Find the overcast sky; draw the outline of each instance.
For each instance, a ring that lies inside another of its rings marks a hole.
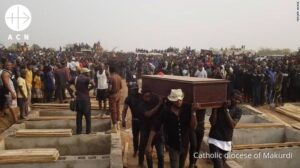
[[[300,45],[300,22],[297,22],[297,7],[296,0],[179,0],[21,0],[0,0],[0,43],[7,45],[17,41],[7,41],[8,34],[17,34],[6,26],[4,17],[7,9],[11,6],[17,4],[23,4],[31,11],[32,21],[30,26],[19,34],[29,34],[30,37],[29,44],[36,43],[42,46],[51,47],[56,47],[70,43],[77,42],[86,42],[91,44],[96,41],[100,41],[102,45],[105,49],[111,49],[115,47],[119,50],[129,51],[137,48],[154,49],[152,48],[164,49],[170,46],[182,48],[186,46],[190,46],[197,49],[213,47],[217,48],[222,47],[230,47],[232,44],[238,47],[243,44],[248,48],[257,49],[261,47],[282,48],[289,48],[295,51]]]

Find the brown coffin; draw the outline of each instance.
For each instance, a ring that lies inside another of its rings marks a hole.
[[[227,85],[229,81],[221,79],[210,79],[206,78],[186,77],[180,76],[164,75],[146,75],[142,77],[142,90],[149,90],[161,96],[166,97],[170,94],[171,89],[182,89],[185,95],[184,100],[185,103],[200,103],[202,108],[211,107],[220,107],[227,99]]]

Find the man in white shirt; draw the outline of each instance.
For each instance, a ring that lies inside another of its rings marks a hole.
[[[203,66],[202,62],[201,64],[198,65],[198,68],[194,75],[196,77],[203,78],[207,78],[207,73]]]
[[[227,73],[225,69],[225,66],[223,65],[221,65],[221,74],[223,79],[226,79]]]
[[[72,58],[71,62],[69,62],[68,61],[67,66],[70,70],[71,76],[74,77],[77,75],[77,67],[81,66],[80,65],[78,61],[73,57]]]
[[[99,66],[99,69],[96,74],[97,95],[96,97],[98,101],[99,105],[99,109],[102,110],[107,110],[108,106],[107,108],[108,91],[108,86],[109,72],[105,70],[105,67],[103,63],[102,62]],[[102,106],[102,102],[103,104],[105,106]]]

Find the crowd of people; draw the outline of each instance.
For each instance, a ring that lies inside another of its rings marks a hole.
[[[237,101],[244,101],[255,106],[267,104],[279,106],[288,101],[300,101],[300,56],[295,55],[275,57],[250,56],[246,54],[233,55],[192,52],[188,47],[184,52],[171,48],[173,55],[169,55],[160,49],[158,54],[150,54],[139,48],[137,53],[119,53],[103,52],[101,47],[95,43],[93,48],[86,45],[75,45],[64,51],[56,51],[52,49],[29,49],[25,46],[19,46],[16,50],[0,49],[1,62],[0,67],[0,99],[1,115],[11,113],[15,122],[19,122],[26,118],[30,111],[31,103],[52,102],[66,103],[68,95],[77,100],[77,117],[76,122],[77,128],[76,133],[80,134],[82,130],[82,116],[86,117],[86,133],[91,133],[91,115],[90,90],[94,92],[99,103],[100,111],[109,109],[113,125],[111,133],[116,132],[120,129],[120,125],[126,128],[126,119],[127,109],[131,108],[132,118],[132,127],[134,150],[134,156],[138,156],[138,164],[143,167],[145,153],[148,167],[153,167],[152,154],[152,146],[155,146],[158,159],[158,167],[163,167],[164,155],[164,146],[169,152],[171,167],[183,167],[188,151],[190,155],[189,162],[191,167],[195,167],[197,159],[193,158],[195,152],[199,152],[204,133],[204,118],[205,110],[199,109],[198,104],[188,105],[182,103],[184,93],[179,88],[173,88],[166,99],[153,94],[150,90],[141,90],[138,84],[142,75],[157,74],[161,75],[165,74],[205,78],[229,79],[228,92],[230,103],[225,103],[223,108],[213,110],[210,121],[212,125],[209,136],[210,152],[224,154],[231,150],[232,132],[242,113],[236,106]],[[129,96],[125,99],[122,117],[120,112],[122,77],[126,80]],[[215,167],[223,167],[223,159],[213,159]],[[18,106],[20,111],[20,117],[16,116],[15,110]],[[226,133],[222,132],[226,127]]]
[[[163,57],[149,56],[151,57],[138,57],[138,61],[135,62],[135,67],[127,67],[136,70],[139,78],[143,74],[166,74],[186,76],[203,77],[211,78],[226,79],[230,81],[228,90],[236,89],[241,91],[244,95],[244,101],[255,106],[261,106],[259,105],[269,104],[278,106],[287,101],[298,101],[300,98],[299,94],[300,84],[300,77],[299,56],[263,57],[250,57],[246,55],[200,55],[196,56]]]

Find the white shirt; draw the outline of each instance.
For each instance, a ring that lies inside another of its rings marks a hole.
[[[97,80],[98,86],[97,84],[97,89],[108,89],[108,82],[105,70],[104,69],[101,75],[98,70],[97,73]]]
[[[223,68],[221,70],[222,78],[225,79],[227,75],[227,73],[224,67],[224,65],[222,65]]]
[[[223,141],[219,140],[209,137],[208,138],[208,144],[212,144],[225,151],[231,151],[232,147],[232,142],[230,141]]]
[[[197,71],[196,71],[194,76],[196,77],[203,78],[207,78],[207,73],[205,69],[203,67],[201,71],[200,72],[197,68]]]
[[[183,69],[182,72],[183,76],[190,76],[189,71],[187,69]]]
[[[76,68],[80,66],[78,65],[80,65],[78,61],[71,61],[71,62],[67,64],[67,67],[71,69],[72,71],[76,71],[77,69]]]

